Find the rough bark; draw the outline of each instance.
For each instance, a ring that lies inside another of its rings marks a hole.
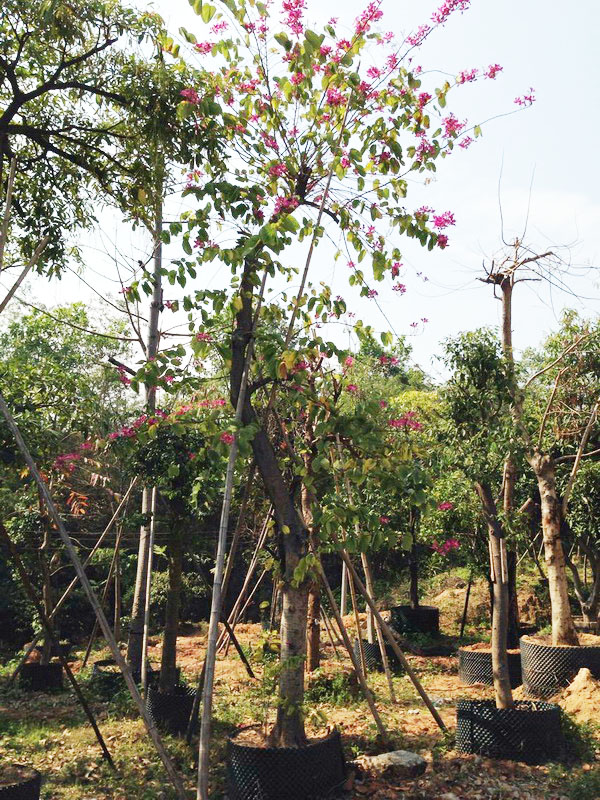
[[[300,746],[306,742],[302,712],[304,692],[304,661],[306,654],[306,626],[309,582],[305,580],[297,587],[293,581],[294,571],[308,551],[308,530],[295,505],[293,490],[284,478],[274,448],[264,427],[253,408],[251,394],[246,395],[241,419],[244,425],[256,425],[257,429],[251,443],[255,461],[273,508],[278,532],[278,546],[282,569],[281,591],[282,607],[280,634],[281,644],[279,694],[276,723],[269,737],[272,745],[279,746]],[[236,408],[244,366],[246,349],[252,332],[253,287],[256,266],[249,257],[246,262],[240,287],[241,308],[236,315],[236,328],[232,338],[231,403]]]
[[[312,672],[320,667],[320,593],[318,584],[313,583],[309,589],[308,602],[307,635],[307,671]]]
[[[182,535],[178,525],[174,525],[167,548],[168,564],[168,586],[163,641],[161,659],[161,667],[159,681],[159,691],[167,693],[173,692],[177,682],[176,673],[176,650],[181,601],[183,556]]]
[[[508,667],[507,650],[507,633],[509,601],[507,568],[504,556],[506,552],[503,532],[490,488],[486,484],[476,483],[475,488],[481,502],[483,513],[488,529],[490,552],[490,569],[494,602],[492,622],[492,666],[496,706],[500,709],[514,707]]]
[[[578,645],[578,638],[574,625],[570,608],[565,558],[561,538],[561,504],[557,493],[554,462],[550,456],[536,450],[528,458],[537,480],[540,497],[545,560],[549,585],[552,616],[552,641],[554,645]]]

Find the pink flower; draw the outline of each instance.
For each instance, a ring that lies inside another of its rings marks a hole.
[[[386,516],[380,516],[379,519],[380,523],[384,525],[388,524],[390,522],[390,518]]]
[[[515,98],[514,103],[518,105],[523,107],[530,106],[536,99],[534,94],[535,90],[532,88],[530,88],[530,94]]]
[[[289,213],[293,212],[298,207],[299,203],[298,199],[294,196],[276,196],[274,210],[274,217],[284,212]]]
[[[438,509],[444,511],[453,509],[454,507],[453,503],[448,501],[445,501],[438,504]]]
[[[207,54],[211,52],[214,45],[214,43],[206,41],[208,42],[200,42],[195,44],[195,49],[201,54]]]
[[[449,237],[444,234],[439,234],[437,238],[437,246],[441,249],[445,249],[448,245],[448,238]]]
[[[323,58],[324,57],[328,56],[331,52],[332,51],[332,47],[328,45],[321,45],[320,48],[320,54]]]
[[[220,436],[220,441],[227,445],[231,445],[234,441],[234,437],[231,433],[227,432],[223,432]]]
[[[383,13],[379,8],[381,2],[370,2],[367,7],[355,21],[355,31],[357,35],[367,32],[371,28],[371,23],[381,19]]]
[[[200,332],[195,335],[195,339],[198,341],[210,342],[213,340],[212,339],[211,335],[205,332]]]
[[[173,375],[165,375],[163,379],[165,383],[170,385],[171,384],[173,383],[174,377]]]
[[[440,215],[435,215],[433,218],[433,223],[435,228],[442,229],[451,226],[455,225],[455,219],[453,213],[449,211],[447,211]]]
[[[351,166],[351,164],[350,160],[347,156],[343,156],[340,160],[340,164],[343,168],[347,168]]]
[[[296,86],[300,84],[305,78],[305,75],[301,72],[297,72],[292,75],[291,79],[291,83]]]
[[[127,386],[131,384],[131,380],[127,375],[124,367],[118,367],[119,379],[119,380],[123,385]]]
[[[392,264],[391,271],[392,278],[394,278],[398,277],[401,267],[403,266],[401,262],[396,261]]]
[[[377,296],[378,294],[377,290],[373,289],[367,291],[367,297],[371,299]]]
[[[424,40],[431,31],[431,27],[428,25],[422,25],[417,29],[418,30],[406,39],[407,43],[412,46],[419,46]]]
[[[454,11],[458,10],[462,12],[466,10],[470,4],[470,0],[445,0],[445,1],[440,8],[436,10],[432,16],[432,20],[439,25],[443,25]]]
[[[305,8],[305,0],[283,0],[282,6],[282,10],[285,16],[284,19],[284,23],[294,35],[299,35],[303,33],[303,27],[302,18]]]
[[[478,69],[474,68],[470,70],[464,70],[459,73],[456,79],[457,84],[463,84],[468,82],[472,82],[476,80],[478,73]]]
[[[287,168],[286,164],[282,162],[278,162],[277,164],[273,165],[269,168],[269,175],[276,177],[282,177],[287,174]]]
[[[346,390],[350,393],[356,393],[358,390],[358,386],[354,384],[348,384],[346,388]]]
[[[354,364],[355,360],[352,356],[349,356],[345,358],[344,364],[347,368],[351,368]]]
[[[502,66],[498,64],[493,64],[495,65],[490,65],[484,73],[485,77],[489,79],[495,79],[496,75],[503,70]]]
[[[376,67],[370,67],[367,71],[367,76],[373,79],[377,79],[378,78],[383,74],[382,70]]]
[[[424,92],[419,94],[418,99],[418,104],[421,109],[432,99],[432,95],[426,92]]]
[[[387,401],[383,400],[380,400],[379,403],[380,407],[383,409],[387,407],[388,405]]]
[[[180,95],[189,102],[194,104],[198,104],[200,99],[196,90],[192,88],[188,88],[181,90]]]
[[[466,122],[461,122],[452,114],[442,120],[444,127],[444,137],[449,138],[458,135],[465,126]]]
[[[473,138],[469,136],[466,136],[458,143],[461,148],[466,149],[474,142]]]
[[[341,105],[345,103],[345,98],[341,91],[335,87],[330,87],[326,93],[326,103],[332,106],[337,106]]]
[[[406,286],[401,283],[397,283],[392,286],[392,290],[401,293],[399,294],[404,294],[406,291]]]

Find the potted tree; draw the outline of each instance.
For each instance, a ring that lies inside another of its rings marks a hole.
[[[457,707],[457,744],[460,751],[536,763],[548,760],[561,754],[562,739],[559,707],[551,704],[515,701],[512,694],[507,654],[507,637],[509,602],[505,523],[496,506],[491,487],[503,469],[507,450],[516,461],[518,454],[514,448],[514,431],[511,408],[513,373],[511,366],[503,356],[498,340],[492,332],[484,330],[462,335],[446,344],[447,364],[453,371],[445,392],[449,425],[450,440],[460,456],[463,470],[472,481],[481,505],[481,512],[489,533],[490,575],[494,595],[491,651],[495,700],[459,700]]]
[[[454,222],[451,213],[437,214],[423,207],[410,214],[405,208],[406,173],[433,171],[435,158],[452,148],[464,133],[464,125],[444,110],[450,83],[431,93],[421,90],[421,78],[410,69],[407,53],[463,4],[444,7],[433,23],[408,38],[401,52],[392,51],[384,65],[365,71],[358,62],[369,37],[385,41],[372,27],[382,15],[377,3],[370,4],[355,22],[350,39],[341,37],[333,20],[319,34],[303,26],[304,2],[285,3],[283,30],[273,35],[267,6],[249,6],[228,0],[227,6],[242,32],[236,37],[222,20],[213,24],[213,35],[205,42],[188,36],[197,52],[216,55],[227,67],[198,75],[197,84],[184,91],[178,113],[200,129],[220,114],[232,146],[221,163],[197,161],[194,166],[206,176],[185,191],[198,197],[198,208],[188,215],[189,230],[184,236],[184,249],[197,257],[175,263],[175,276],[182,282],[201,265],[218,259],[233,272],[232,291],[196,291],[187,298],[187,307],[201,310],[204,324],[197,334],[208,353],[212,341],[229,369],[231,403],[241,411],[240,444],[248,443],[275,512],[277,551],[281,567],[281,668],[276,722],[265,742],[255,743],[230,742],[230,791],[233,797],[249,797],[261,780],[257,772],[232,768],[238,748],[262,750],[266,758],[296,759],[309,748],[314,759],[322,748],[333,771],[319,775],[317,788],[295,778],[290,797],[326,792],[340,780],[339,758],[331,758],[332,737],[307,745],[302,709],[307,607],[311,559],[309,530],[299,507],[297,469],[279,440],[284,420],[272,413],[276,387],[300,374],[305,353],[316,349],[329,359],[339,348],[311,330],[316,314],[321,323],[345,309],[344,300],[335,297],[328,285],[313,287],[306,283],[315,246],[324,238],[326,222],[338,225],[353,253],[347,260],[351,282],[367,300],[377,296],[371,282],[389,278],[400,294],[401,253],[376,229],[379,218],[429,248],[444,248],[449,240],[443,229]],[[277,273],[290,280],[296,271],[287,246],[308,239],[310,245],[298,293],[288,301],[285,314],[278,302],[263,302],[266,278]],[[228,301],[235,314],[233,332],[225,340],[214,336],[216,313]],[[284,321],[285,336],[264,336],[264,318]],[[201,12],[204,22],[214,20],[217,8],[204,5]],[[234,225],[234,235],[219,234],[220,218]],[[372,263],[372,280],[358,265],[367,257]],[[285,66],[279,74],[270,61],[274,51]],[[200,795],[206,795],[206,775],[200,762]],[[248,393],[241,394],[247,372],[249,376]],[[433,115],[440,117],[440,127],[431,124]],[[277,773],[290,776],[289,766]]]

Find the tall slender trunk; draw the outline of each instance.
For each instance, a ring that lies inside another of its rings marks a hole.
[[[51,616],[53,607],[53,591],[49,565],[49,535],[48,524],[44,522],[44,536],[42,546],[39,553],[42,578],[42,600],[45,614],[48,619]],[[41,664],[45,665],[49,663],[52,655],[52,639],[44,632],[43,644],[41,658]]]
[[[542,527],[545,559],[549,584],[552,618],[552,641],[554,645],[578,645],[578,638],[574,625],[570,608],[565,558],[561,538],[561,504],[557,493],[554,462],[550,456],[536,450],[528,458],[537,480],[541,504]]]
[[[490,572],[493,596],[492,639],[492,665],[495,697],[497,709],[510,708],[514,705],[510,683],[507,652],[507,633],[509,598],[508,593],[508,579],[504,533],[500,524],[494,500],[489,486],[482,483],[476,483],[475,488],[481,502],[484,517],[488,528],[490,555]]]
[[[410,604],[412,609],[417,609],[419,606],[419,563],[417,545],[417,512],[412,510],[410,514],[410,526],[412,541],[409,560],[410,584]]]
[[[159,681],[159,691],[164,692],[173,692],[177,682],[176,673],[176,666],[177,654],[176,650],[181,604],[183,556],[182,534],[179,522],[176,522],[171,531],[167,550],[168,562],[168,586],[161,660],[161,667]]]
[[[140,527],[136,576],[129,631],[127,659],[134,675],[140,673],[142,664],[143,632],[147,577],[147,570],[149,561],[150,531],[149,523]],[[162,308],[162,243],[163,215],[162,194],[157,203],[155,216],[153,281],[153,293],[150,306],[146,350],[146,358],[149,362],[157,356],[159,345],[159,319]],[[145,385],[145,389],[147,410],[151,413],[156,409],[156,386]],[[144,487],[142,497],[142,514],[149,514],[151,506],[151,491],[149,487]]]
[[[253,407],[251,394],[247,393],[243,406],[242,421],[245,426],[254,425],[256,430],[251,443],[255,461],[274,510],[278,535],[277,539],[281,565],[281,585],[282,607],[280,633],[281,643],[279,693],[276,723],[269,737],[273,746],[299,746],[306,742],[302,710],[304,691],[304,662],[306,654],[306,627],[309,583],[307,579],[297,586],[294,580],[294,573],[300,562],[308,554],[308,530],[296,506],[293,487],[288,484],[282,472],[273,446]],[[254,281],[257,265],[249,256],[244,266],[239,294],[242,305],[236,316],[236,328],[232,337],[231,402],[236,407],[244,368],[246,351],[253,329],[253,303]]]

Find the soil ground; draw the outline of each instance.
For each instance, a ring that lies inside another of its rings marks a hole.
[[[428,771],[418,780],[396,783],[351,774],[342,797],[348,800],[356,798],[422,800],[598,800],[600,796],[600,689],[594,679],[582,680],[582,687],[559,699],[569,710],[588,720],[584,733],[588,746],[579,745],[580,762],[566,766],[553,764],[536,767],[463,755],[453,749],[452,734],[455,728],[455,704],[458,697],[492,698],[491,687],[479,686],[462,687],[457,679],[457,657],[408,657],[447,726],[450,735],[444,736],[405,675],[393,678],[397,704],[391,704],[384,675],[370,674],[369,681],[394,748],[419,752],[428,760]],[[71,692],[26,695],[17,688],[7,689],[4,682],[0,684],[0,759],[35,766],[46,776],[42,796],[46,800],[145,800],[174,797],[159,762],[125,691],[105,700],[94,697],[92,684],[86,687],[109,747],[113,752],[120,774],[115,777],[101,759],[96,741]],[[259,722],[267,727],[274,717],[274,658],[262,657],[265,635],[258,625],[239,625],[236,632],[259,677],[253,681],[248,676],[233,648],[218,660],[215,687],[215,716],[211,778],[214,798],[224,798],[224,749],[227,736],[242,726]],[[341,729],[347,759],[384,751],[365,702],[361,698],[348,660],[338,643],[339,661],[324,631],[322,668],[308,680],[307,726],[312,736],[335,725]],[[179,640],[179,662],[185,679],[193,683],[201,665],[206,639],[203,628],[188,628]],[[182,740],[164,736],[169,750],[191,789],[194,785],[195,748],[189,749]],[[159,663],[161,641],[153,639],[150,647],[151,661]],[[80,674],[83,685],[89,684],[89,669]],[[107,656],[106,650],[96,650],[94,660]],[[347,626],[353,636],[353,618],[346,617]]]

